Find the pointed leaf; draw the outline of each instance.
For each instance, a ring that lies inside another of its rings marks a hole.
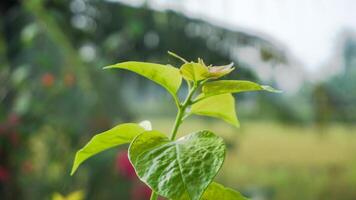
[[[105,67],[103,68],[106,69],[116,68],[129,70],[145,77],[153,81],[167,89],[174,97],[180,87],[182,79],[182,77],[178,69],[172,66],[152,63],[142,62],[129,61],[127,62],[120,63]]]
[[[116,146],[123,144],[129,143],[139,134],[145,131],[144,128],[137,124],[133,123],[125,123],[127,124],[122,124],[102,133],[96,135],[81,149],[76,153],[71,173],[72,176],[80,165],[82,163],[89,158],[103,151]]]
[[[271,92],[282,92],[279,90],[277,90],[269,86],[261,85],[258,84],[250,81],[238,80],[218,80],[220,81],[215,81],[206,83],[204,84],[202,89],[205,96],[210,96],[227,93],[234,93],[252,91],[256,91],[263,90]]]
[[[213,117],[220,118],[233,125],[237,127],[239,127],[239,122],[236,115],[234,97],[230,94],[219,94],[221,95],[217,95],[209,97],[208,97],[192,105],[191,109],[191,113],[199,115],[201,115]]]
[[[188,195],[191,200],[199,200],[203,193],[217,173],[221,167],[223,163],[225,155],[225,146],[221,138],[208,131],[201,131],[186,136],[175,141],[171,141],[163,134],[156,131],[148,131],[137,136],[130,146],[129,151],[130,160],[134,167],[140,179],[152,188],[158,194],[167,198],[174,199],[178,199],[184,194]]]
[[[212,182],[208,187],[204,193],[201,199],[202,200],[249,200],[246,198],[241,194],[239,192],[229,188],[225,187],[222,185],[218,183],[214,182]],[[178,200],[190,200],[185,194],[183,197]]]

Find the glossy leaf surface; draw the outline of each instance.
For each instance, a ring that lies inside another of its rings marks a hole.
[[[188,195],[191,200],[199,200],[203,193],[217,173],[221,167],[223,163],[225,155],[225,146],[221,138],[208,131],[202,131],[191,134],[174,141],[170,141],[165,135],[156,131],[148,131],[136,137],[130,146],[129,151],[130,160],[134,167],[140,179],[148,185],[156,192],[162,196],[172,199],[178,199],[184,194]]]
[[[210,96],[227,93],[234,93],[252,91],[258,91],[263,90],[271,92],[282,92],[269,86],[261,85],[250,81],[238,80],[218,80],[220,81],[215,81],[206,83],[202,88],[202,90],[205,95],[206,96]]]
[[[194,114],[207,116],[214,117],[222,119],[231,124],[237,127],[239,127],[239,122],[237,118],[235,107],[235,102],[234,97],[230,94],[219,94],[221,95],[217,95],[209,97],[208,97],[192,105],[191,110],[190,112]]]
[[[174,97],[176,93],[180,87],[182,79],[182,77],[178,69],[172,66],[152,63],[142,62],[128,61],[130,62],[125,62],[105,67],[104,69],[107,69],[116,68],[129,70],[145,77],[153,81],[167,89]]]
[[[123,144],[130,143],[136,136],[145,131],[145,129],[139,125],[134,123],[125,123],[127,124],[122,124],[102,133],[96,135],[81,149],[76,153],[73,166],[71,172],[72,176],[80,165],[82,163],[86,160],[94,155],[110,148]]]
[[[201,200],[249,200],[246,198],[241,194],[239,192],[229,188],[225,187],[222,185],[218,183],[214,182],[212,182],[208,187],[201,198]],[[182,198],[176,200],[190,200],[185,194]]]

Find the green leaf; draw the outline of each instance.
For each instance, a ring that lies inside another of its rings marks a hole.
[[[167,198],[176,199],[180,198],[184,194],[188,195],[191,200],[199,200],[203,193],[206,189],[221,167],[223,163],[225,155],[225,146],[223,140],[219,137],[208,131],[200,131],[181,138],[175,141],[171,141],[163,134],[156,131],[148,131],[137,136],[130,146],[129,151],[129,157],[140,179],[152,188],[158,194]]]
[[[203,85],[202,90],[205,96],[210,96],[227,93],[234,93],[252,91],[258,91],[263,90],[271,92],[282,92],[279,90],[277,90],[269,86],[261,85],[258,84],[250,81],[238,80],[221,80],[219,81],[215,81],[206,83]]]
[[[191,110],[190,112],[194,114],[220,118],[233,125],[237,127],[239,127],[239,122],[236,115],[235,104],[234,97],[230,94],[219,94],[221,95],[217,95],[205,98],[192,105]]]
[[[183,77],[188,80],[196,82],[208,78],[209,74],[208,68],[205,66],[199,63],[189,62],[191,63],[186,63],[181,66],[180,71]]]
[[[145,77],[153,81],[167,89],[175,98],[177,92],[180,87],[182,79],[182,77],[178,69],[172,66],[159,64],[142,62],[129,61],[127,62],[120,63],[105,67],[103,68],[106,69],[116,68],[129,70]]]
[[[225,187],[222,185],[218,183],[214,182],[212,182],[208,187],[204,193],[201,199],[202,200],[249,200],[246,198],[241,194],[239,192],[229,188]],[[190,200],[185,194],[182,198],[176,200]]]
[[[127,124],[122,124],[102,133],[96,135],[81,149],[76,153],[73,166],[71,172],[72,176],[80,165],[82,163],[89,158],[103,151],[116,146],[123,144],[129,143],[139,134],[145,131],[144,128],[137,124],[133,123],[125,123]]]

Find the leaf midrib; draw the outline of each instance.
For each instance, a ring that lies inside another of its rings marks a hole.
[[[179,145],[175,142],[168,142],[161,145],[158,145],[154,147],[147,149],[149,150],[144,151],[137,156],[137,158],[141,157],[141,156],[147,152],[152,150],[155,149],[161,148],[165,148],[165,146],[167,146],[166,148],[171,148],[171,145],[173,145],[175,150],[175,154],[176,160],[178,164],[178,168],[180,173],[179,172],[185,191],[187,191],[189,198],[190,196],[190,194],[187,188],[187,183],[186,183],[184,178],[183,175],[182,167],[180,161],[180,154]],[[135,165],[137,165],[137,160],[140,160],[138,159],[137,159]]]
[[[190,193],[187,188],[187,185],[184,179],[183,175],[182,168],[179,157],[180,157],[179,148],[178,144],[174,144],[175,146],[176,154],[176,158],[178,165],[178,166],[180,173],[181,178],[185,189],[185,191],[187,191],[189,197],[190,197]]]

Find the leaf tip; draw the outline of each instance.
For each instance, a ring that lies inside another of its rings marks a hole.
[[[237,121],[231,124],[236,128],[240,128],[240,124],[239,121]]]
[[[281,90],[279,90],[267,85],[263,85],[261,86],[263,90],[270,92],[277,93],[283,93],[283,91]]]
[[[106,66],[102,68],[103,70],[110,69],[114,67],[113,65],[108,65],[110,66]]]
[[[77,169],[73,166],[72,170],[71,168],[70,176],[73,176],[75,174],[76,170]]]
[[[75,156],[73,164],[71,169],[70,176],[73,176],[77,170],[80,164],[80,161],[79,164],[77,158],[78,160],[78,151]]]

